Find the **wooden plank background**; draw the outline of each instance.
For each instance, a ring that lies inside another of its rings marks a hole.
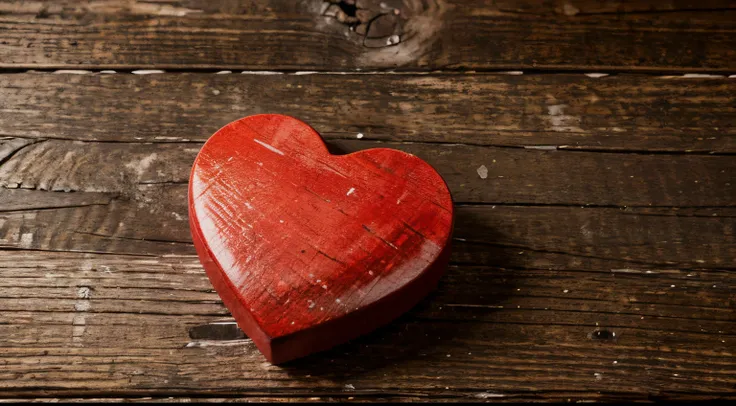
[[[249,69],[324,70],[401,68],[426,70],[487,69],[595,69],[641,71],[733,72],[736,67],[736,2],[706,0],[699,2],[648,0],[629,6],[626,2],[566,1],[386,0],[383,9],[377,0],[358,0],[366,9],[377,8],[376,13],[368,12],[364,20],[398,10],[399,42],[392,47],[368,48],[358,30],[352,31],[336,18],[324,16],[329,2],[317,0],[244,0],[213,2],[204,0],[142,1],[98,0],[73,2],[9,0],[0,5],[3,40],[0,44],[0,66],[15,68],[46,68],[79,67],[125,69],[147,67],[159,69]],[[368,35],[393,34],[393,23],[389,28]]]
[[[679,2],[504,1],[357,1],[357,10],[320,1],[95,1],[0,1],[0,399],[133,401],[242,400],[560,401],[736,399],[736,328],[734,283],[736,267],[736,106],[735,3],[724,1]],[[444,176],[458,206],[451,264],[437,291],[403,317],[368,336],[281,367],[270,366],[236,327],[202,270],[190,241],[186,208],[186,188],[190,166],[203,141],[221,126],[246,115],[269,112],[294,115],[320,131],[335,154],[380,146],[406,150],[428,161]]]

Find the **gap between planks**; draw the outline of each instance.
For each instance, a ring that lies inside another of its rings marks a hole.
[[[553,75],[557,74],[568,75],[580,74],[590,78],[598,79],[621,74],[633,74],[655,78],[666,79],[736,79],[736,71],[708,70],[693,72],[686,69],[676,72],[664,70],[660,71],[647,70],[630,70],[599,68],[594,67],[583,69],[549,69],[508,67],[508,69],[449,69],[425,71],[409,70],[347,70],[343,71],[315,70],[245,70],[237,68],[218,67],[208,68],[179,68],[157,69],[123,67],[119,68],[100,67],[93,69],[74,69],[66,67],[26,68],[0,64],[0,75],[29,73],[82,75],[91,74],[123,74],[144,75],[196,73],[258,75],[283,75],[292,76],[315,75],[384,75],[429,76],[499,75],[519,76],[524,75]]]

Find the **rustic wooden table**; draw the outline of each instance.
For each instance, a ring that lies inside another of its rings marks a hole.
[[[736,177],[736,6],[732,1],[603,3],[583,0],[517,1],[426,0],[342,2],[267,0],[78,1],[5,1],[0,2],[0,391],[1,399],[219,400],[432,400],[447,401],[736,399]],[[271,366],[237,328],[204,274],[189,238],[186,192],[190,166],[203,141],[226,122],[263,111],[293,115],[315,126],[337,153],[382,146],[408,151],[429,161],[446,179],[457,206],[453,257],[438,290],[403,317],[366,337],[281,367]]]

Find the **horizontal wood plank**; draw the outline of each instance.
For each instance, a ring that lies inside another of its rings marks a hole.
[[[533,14],[552,13],[570,16],[592,14],[652,13],[661,12],[681,12],[704,11],[719,9],[727,9],[736,7],[733,2],[725,2],[718,0],[705,0],[697,2],[693,2],[686,0],[642,0],[634,2],[613,1],[609,2],[603,2],[595,0],[549,0],[545,1],[527,0],[498,0],[494,2],[501,11]]]
[[[734,191],[729,174],[734,171],[734,161],[728,156],[670,156],[510,149],[480,146],[394,143],[388,145],[416,154],[434,165],[445,178],[456,202],[460,203],[455,235],[459,242],[455,248],[455,261],[488,264],[499,250],[552,254],[550,266],[571,266],[576,269],[587,261],[608,259],[647,266],[660,265],[687,267],[733,267],[734,249],[733,233]],[[198,149],[195,144],[82,143],[49,139],[26,146],[0,166],[0,184],[5,188],[0,200],[1,242],[7,247],[157,255],[192,252],[188,228],[186,200],[188,170]],[[355,141],[336,141],[331,144],[343,151],[353,151],[386,143]],[[490,176],[481,179],[476,166],[487,162]],[[546,266],[539,255],[530,256],[537,266]],[[648,177],[652,172],[659,174],[656,181]],[[589,161],[591,170],[581,170]],[[724,236],[715,242],[712,235]]]
[[[341,75],[161,74],[157,75],[97,74],[86,75],[33,73],[0,75],[0,136],[32,139],[59,138],[84,141],[129,142],[202,142],[225,124],[245,116],[261,113],[281,113],[303,119],[328,139],[352,139],[472,144],[545,149],[707,153],[736,153],[736,104],[736,79],[675,77],[662,79],[630,74],[595,78],[580,74],[538,75]],[[21,146],[0,144],[0,158]]]
[[[603,208],[498,205],[458,206],[452,258],[453,263],[490,265],[499,267],[620,271],[642,273],[653,268],[692,269],[736,269],[736,242],[732,231],[736,223],[736,208],[683,209]],[[4,212],[0,206],[0,247],[52,251],[73,251],[157,256],[171,254],[194,254],[187,219],[185,186],[145,188],[137,200],[114,200],[108,203],[63,207],[65,193],[21,191],[15,194],[19,201],[31,200],[39,194],[60,195],[62,200],[49,204],[49,208]],[[85,195],[88,200],[101,199],[94,193],[71,193]]]
[[[736,250],[732,231],[736,214],[734,186],[730,177],[736,163],[730,156],[614,154],[595,152],[551,151],[450,144],[394,143],[359,140],[332,140],[332,149],[348,152],[378,146],[389,146],[416,154],[434,166],[445,179],[458,206],[453,262],[508,267],[539,267],[561,269],[612,269],[664,267],[689,268],[735,268]],[[22,146],[0,166],[0,185],[4,187],[0,207],[0,244],[9,248],[157,255],[193,253],[187,219],[186,197],[189,168],[200,146],[190,143],[123,143],[46,140]],[[484,179],[477,169],[487,164],[488,175]]]
[[[544,69],[732,72],[736,67],[734,33],[736,9],[731,1],[711,1],[699,3],[694,7],[680,2],[645,2],[639,6],[601,5],[585,1],[561,2],[502,2],[454,0],[380,1],[359,1],[360,9],[343,11],[322,0],[295,2],[282,0],[210,2],[195,0],[170,1],[165,3],[105,1],[14,1],[0,4],[0,68],[211,69],[227,68],[260,70],[451,69]]]
[[[733,304],[728,276],[712,272],[671,271],[666,275],[601,272],[594,278],[581,278],[578,272],[451,266],[438,291],[396,322],[372,334],[322,354],[291,363],[283,368],[268,365],[248,339],[206,334],[232,322],[194,256],[143,257],[63,253],[5,252],[0,259],[0,278],[3,288],[0,303],[2,345],[0,383],[5,396],[26,396],[40,391],[47,396],[74,393],[78,396],[113,395],[181,396],[186,393],[225,394],[229,396],[372,397],[430,396],[441,400],[512,400],[533,394],[538,399],[602,399],[650,396],[667,399],[688,391],[704,398],[728,398],[733,382],[732,340],[736,334],[729,315]]]
[[[597,206],[734,207],[736,187],[730,174],[736,169],[736,161],[731,156],[622,154],[612,153],[505,148],[457,144],[384,142],[361,140],[335,140],[330,143],[332,150],[345,153],[377,147],[390,147],[411,153],[427,161],[442,175],[448,185],[456,203],[579,205]],[[0,169],[0,187],[60,191],[105,192],[145,196],[145,189],[158,185],[179,186],[185,191],[192,163],[200,146],[195,143],[111,143],[47,140],[26,146],[7,159]]]

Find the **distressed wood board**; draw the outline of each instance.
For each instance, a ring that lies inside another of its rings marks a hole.
[[[203,0],[181,0],[164,2],[104,0],[74,2],[13,0],[0,3],[0,66],[11,68],[98,69],[221,69],[342,71],[347,70],[468,70],[508,69],[605,70],[698,72],[732,72],[736,67],[736,44],[734,38],[736,7],[732,1],[683,2],[679,1],[613,2],[602,6],[595,1],[503,2],[464,0],[359,1],[360,8],[341,15],[328,10],[330,2],[321,0],[287,0],[210,2]]]
[[[379,47],[397,28],[389,18],[353,32],[320,2],[155,2],[82,1],[0,3],[0,400],[181,402],[278,401],[437,401],[450,402],[736,400],[736,189],[735,129],[736,105],[732,3],[719,1],[608,3],[584,1],[384,2],[408,17],[410,10],[442,10],[440,20],[413,15],[398,25],[402,36],[436,20],[443,23],[434,34]],[[369,335],[280,367],[270,365],[237,327],[201,268],[191,241],[187,213],[187,182],[192,162],[205,140],[224,124],[247,115],[272,112],[292,115],[314,126],[336,155],[376,147],[397,148],[426,160],[444,177],[455,201],[456,222],[450,264],[436,291],[399,319]],[[361,1],[362,19],[375,17],[376,4]],[[370,42],[361,30],[370,28]]]

